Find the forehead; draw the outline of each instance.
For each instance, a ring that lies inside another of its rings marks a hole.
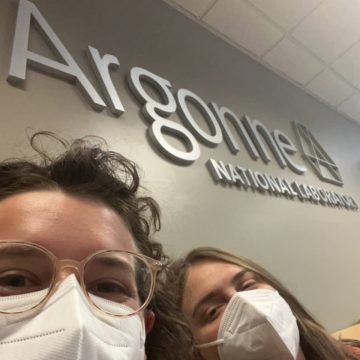
[[[224,288],[238,272],[244,270],[245,268],[241,266],[216,260],[202,260],[190,266],[187,272],[185,282],[182,307],[185,314],[190,312],[197,302],[204,296],[212,291]]]
[[[11,239],[22,240],[37,243],[47,248],[60,258],[68,258],[80,260],[94,252],[105,249],[115,249],[131,251],[135,250],[133,238],[123,220],[114,210],[102,203],[97,201],[70,195],[57,191],[32,191],[24,193],[13,195],[0,201],[0,240]]]

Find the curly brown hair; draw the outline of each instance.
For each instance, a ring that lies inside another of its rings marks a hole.
[[[69,142],[62,138],[50,132],[38,132],[30,137],[30,144],[40,157],[35,161],[19,159],[6,160],[0,163],[0,200],[18,193],[36,190],[59,190],[72,195],[85,197],[101,201],[116,211],[123,219],[134,237],[136,245],[142,253],[159,260],[164,257],[161,244],[150,239],[152,228],[156,231],[160,229],[160,211],[157,203],[150,197],[142,197],[138,195],[140,179],[135,164],[120,154],[115,152],[103,150],[102,146],[105,142],[101,138],[89,136]],[[50,156],[49,152],[42,149],[42,142],[45,138],[65,147],[63,152],[54,156]]]
[[[103,149],[106,143],[103,139],[93,136],[89,136],[69,142],[53,133],[47,132],[38,132],[30,137],[30,145],[36,152],[35,158],[27,159],[11,159],[0,162],[0,201],[12,195],[37,190],[60,190],[71,195],[84,197],[99,201],[112,208],[125,222],[134,239],[136,245],[140,252],[166,264],[168,259],[164,252],[161,244],[151,238],[153,232],[161,229],[159,206],[153,198],[139,195],[140,181],[136,165],[119,153]],[[162,320],[164,316],[168,316],[165,304],[161,301],[162,290],[155,289],[155,294],[149,306],[156,314],[156,324],[146,343],[146,349],[149,360],[162,358],[157,355],[167,351],[163,341],[172,336],[169,323]],[[62,150],[58,153],[52,156],[49,149],[60,146]]]

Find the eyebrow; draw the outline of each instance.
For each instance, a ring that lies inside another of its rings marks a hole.
[[[36,254],[37,256],[40,252],[39,249],[34,249],[28,248],[24,250],[23,248],[18,248],[12,247],[8,246],[10,247],[5,247],[5,249],[1,251],[0,250],[0,254],[10,255],[15,256],[26,256]]]
[[[130,273],[135,273],[137,269],[130,265],[132,264],[126,262],[122,260],[116,259],[117,258],[103,257],[105,258],[96,259],[96,260],[95,264],[105,266],[111,268],[118,268],[122,270],[126,271]]]
[[[244,276],[248,273],[252,273],[252,271],[248,269],[245,269],[240,271],[236,274],[235,274],[233,278],[232,278],[230,283],[235,286],[236,285],[240,282],[243,281]]]
[[[193,312],[192,313],[192,318],[195,318],[196,314],[202,306],[212,302],[212,301],[220,296],[221,289],[218,288],[211,291],[211,292],[207,294],[203,297],[201,299],[194,308]],[[241,270],[235,274],[232,278],[230,282],[231,286],[242,280],[245,275],[245,274],[250,271],[247,269],[243,269],[245,270]]]

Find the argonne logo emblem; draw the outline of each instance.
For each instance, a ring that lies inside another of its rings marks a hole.
[[[294,126],[296,134],[297,135],[303,156],[311,165],[319,177],[322,181],[331,183],[337,185],[342,186],[343,182],[340,174],[339,169],[336,164],[326,152],[320,144],[306,127],[300,123],[294,122]]]

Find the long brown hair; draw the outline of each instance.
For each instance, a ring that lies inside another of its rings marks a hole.
[[[246,258],[234,255],[228,252],[216,248],[206,247],[202,247],[193,250],[183,259],[178,260],[172,263],[168,272],[168,276],[167,287],[176,307],[173,311],[182,321],[184,327],[186,327],[186,322],[181,312],[184,291],[186,280],[187,270],[193,265],[203,260],[211,260],[231,263],[249,269],[278,291],[288,304],[297,320],[300,334],[300,345],[306,359],[309,360],[334,360],[359,359],[357,356],[350,353],[351,348],[343,346],[341,342],[337,341],[330,336],[326,331],[286,288],[272,275],[266,270],[254,262]],[[182,338],[178,340],[178,347],[182,349],[179,358],[193,360],[202,359],[201,355],[193,346],[193,340],[190,332],[187,330]]]

